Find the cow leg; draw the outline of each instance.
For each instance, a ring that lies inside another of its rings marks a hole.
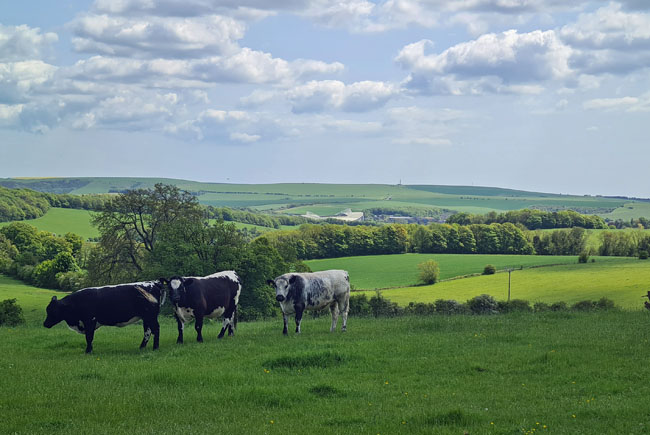
[[[147,322],[143,320],[143,324],[144,334],[143,339],[140,346],[141,349],[146,347],[150,338],[152,331],[150,326]]]
[[[159,324],[157,318],[155,318],[152,323],[152,332],[154,336],[153,350],[154,350],[158,349],[159,345],[159,329],[160,331]]]
[[[288,334],[288,315],[283,313],[283,322],[284,320],[283,334],[286,335]]]
[[[177,344],[182,344],[183,342],[183,337],[184,323],[176,314],[175,316],[177,323],[178,333]]]
[[[301,332],[300,327],[304,309],[304,305],[298,305],[298,304],[294,306],[296,312],[295,316],[296,330],[295,332],[299,334]]]
[[[347,328],[347,322],[349,307],[349,293],[347,293],[344,298],[342,302],[343,303],[339,303],[339,310],[342,314],[342,332],[346,332]]]
[[[203,315],[200,315],[196,314],[195,321],[195,329],[197,333],[197,342],[203,342],[202,332],[203,322]]]
[[[330,304],[330,309],[332,321],[331,325],[330,332],[334,332],[336,329],[336,324],[337,326],[339,312],[338,303],[335,301]]]
[[[227,310],[224,314],[223,326],[218,336],[218,339],[224,338],[223,337],[227,328],[229,331],[229,336],[233,335],[232,326],[234,322],[235,309],[232,310]]]
[[[96,320],[92,319],[93,320],[83,321],[84,325],[86,342],[87,344],[85,351],[87,354],[92,352],[93,346],[92,348],[92,344],[94,337],[94,332],[96,328]]]

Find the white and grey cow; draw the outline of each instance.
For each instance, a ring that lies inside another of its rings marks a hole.
[[[339,314],[343,316],[342,331],[346,331],[349,306],[350,288],[348,272],[343,270],[329,270],[313,273],[287,273],[266,282],[276,289],[276,299],[280,304],[283,314],[284,323],[283,334],[288,334],[288,315],[295,313],[296,333],[300,333],[300,328],[303,312],[307,310],[319,310],[329,305],[332,317],[331,331],[335,331]]]

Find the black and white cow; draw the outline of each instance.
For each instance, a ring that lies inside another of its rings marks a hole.
[[[236,311],[242,286],[240,280],[235,271],[224,271],[204,277],[182,277],[176,276],[169,279],[170,296],[178,326],[178,334],[177,343],[183,343],[183,336],[184,324],[195,318],[195,328],[197,332],[197,342],[203,342],[202,329],[204,317],[215,319],[223,315],[223,326],[217,338],[221,339],[227,329],[229,335],[234,335],[233,327],[236,327]]]
[[[47,316],[43,324],[45,328],[50,328],[64,320],[70,329],[84,335],[86,339],[86,353],[91,353],[95,330],[104,325],[122,327],[143,320],[144,336],[139,348],[145,348],[153,332],[154,338],[153,348],[157,349],[159,345],[159,329],[158,316],[164,293],[164,285],[161,280],[153,281],[123,284],[110,286],[86,288],[73,293],[59,300],[54,295],[46,309]]]
[[[296,333],[300,333],[300,326],[304,310],[319,310],[329,305],[332,317],[331,331],[335,331],[339,313],[343,316],[342,331],[346,331],[349,306],[350,288],[348,272],[343,270],[328,270],[314,273],[288,273],[266,282],[276,289],[276,299],[280,304],[283,314],[284,324],[283,333],[288,334],[288,315],[295,312]]]

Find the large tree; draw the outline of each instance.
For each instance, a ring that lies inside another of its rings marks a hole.
[[[97,226],[101,235],[98,248],[90,260],[89,269],[91,279],[97,284],[113,282],[124,279],[129,276],[138,277],[142,275],[147,257],[154,252],[161,232],[178,222],[201,224],[203,214],[195,196],[172,185],[156,184],[153,189],[134,189],[118,195],[104,207],[102,211],[93,217],[93,224]]]

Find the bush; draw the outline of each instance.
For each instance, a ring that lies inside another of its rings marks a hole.
[[[605,297],[603,297],[600,299],[594,304],[597,309],[604,310],[608,310],[615,309],[615,302]]]
[[[432,260],[428,260],[424,262],[417,265],[420,271],[419,276],[419,280],[425,284],[434,284],[439,281],[439,277],[440,273],[439,265],[436,261]]]
[[[567,306],[566,302],[561,301],[559,302],[552,303],[550,307],[551,311],[563,311],[567,310]]]
[[[365,293],[358,295],[351,295],[349,302],[349,315],[354,316],[368,316],[372,315],[372,308]]]
[[[594,309],[596,304],[597,303],[587,300],[583,300],[585,301],[580,301],[576,303],[571,306],[571,309],[575,311],[590,311]]]
[[[14,326],[26,323],[22,313],[22,309],[17,303],[17,299],[8,299],[0,302],[0,326]]]
[[[578,258],[578,262],[582,264],[587,263],[589,258],[589,254],[586,252],[584,251],[580,253]]]
[[[447,300],[439,299],[435,301],[435,309],[436,313],[445,315],[462,314],[469,313],[469,310],[465,304],[460,303],[455,300]]]
[[[408,306],[404,310],[406,314],[425,315],[430,315],[434,314],[436,310],[434,304],[430,303],[418,303],[410,302]]]
[[[67,291],[73,291],[78,290],[84,287],[85,278],[87,274],[83,271],[70,271],[68,272],[60,272],[56,274],[56,279],[57,285],[60,290]]]
[[[468,300],[467,305],[473,314],[481,315],[485,315],[494,314],[498,313],[498,303],[491,295],[483,294]]]
[[[532,312],[533,310],[528,301],[518,299],[514,299],[510,301],[504,301],[498,302],[498,310],[500,313],[519,312]]]
[[[482,274],[485,275],[491,275],[496,273],[496,268],[494,265],[490,264],[489,264],[485,266]]]
[[[642,250],[641,251],[640,249],[638,258],[642,260],[645,260],[649,258],[649,254],[648,251]]]
[[[542,302],[536,302],[533,306],[533,311],[537,313],[538,312],[543,312],[548,311],[552,308],[551,307],[549,304]]]
[[[403,314],[404,310],[395,303],[390,301],[382,296],[378,290],[375,296],[370,298],[369,303],[373,316],[376,317],[382,316],[385,317],[393,317],[398,316]]]

